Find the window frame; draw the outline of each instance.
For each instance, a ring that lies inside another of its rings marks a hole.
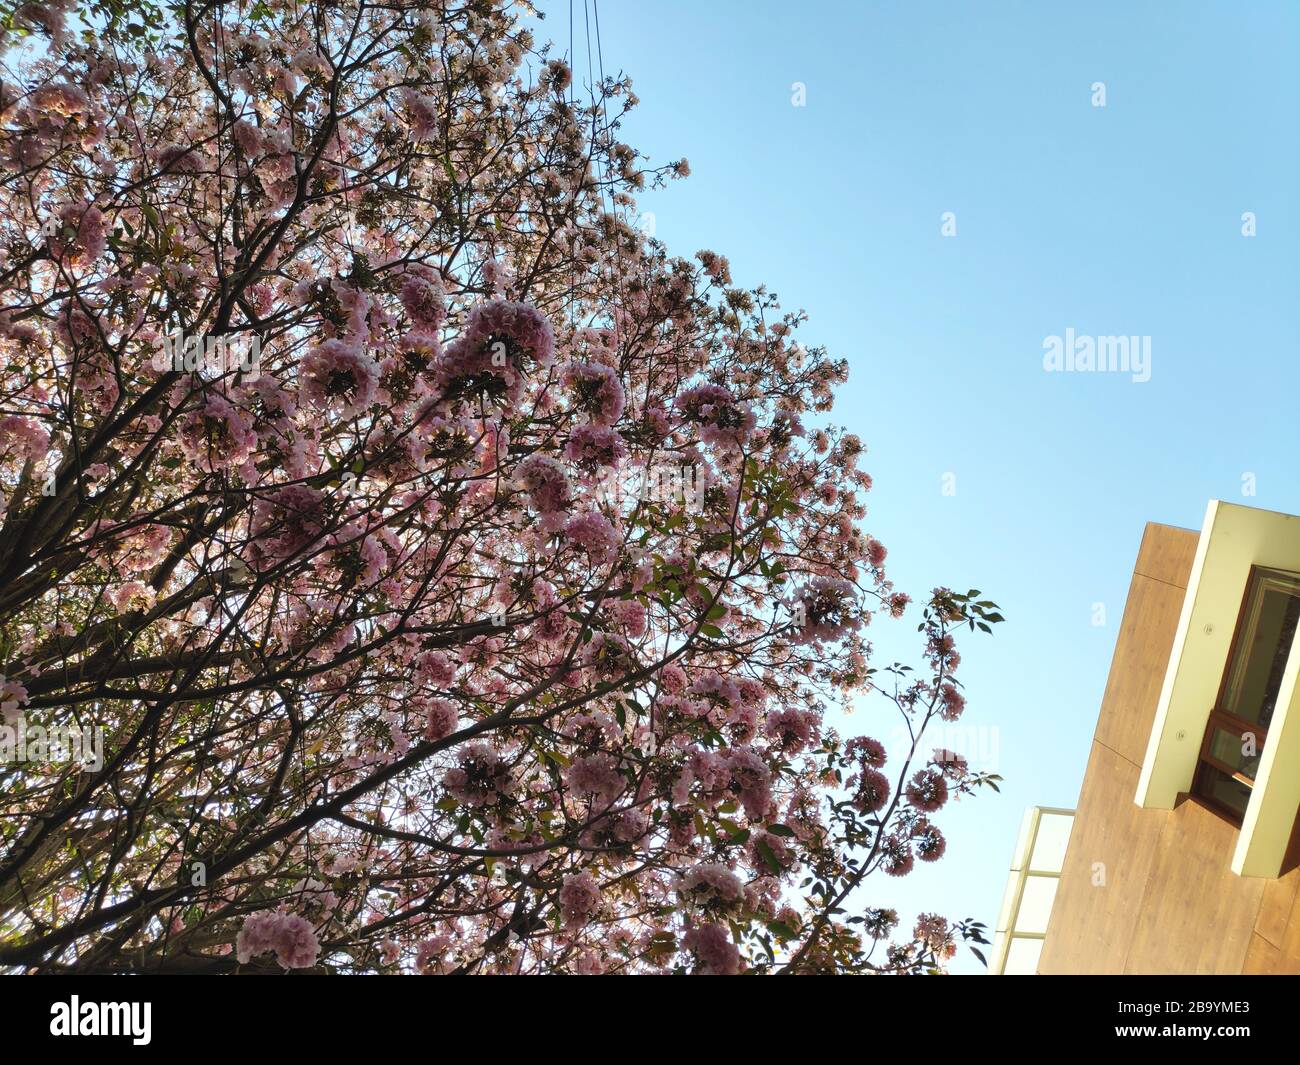
[[[1269,725],[1247,721],[1226,710],[1227,688],[1247,635],[1247,612],[1251,605],[1252,597],[1266,576],[1278,573],[1300,581],[1300,573],[1252,563],[1248,573],[1243,596],[1218,691],[1208,716],[1197,758],[1190,794],[1199,802],[1239,827],[1243,821],[1243,814],[1209,794],[1205,782],[1207,765],[1254,791],[1255,779],[1212,755],[1211,744],[1216,730],[1229,731],[1239,737],[1248,733],[1255,736],[1257,751],[1262,752],[1266,741]],[[1293,635],[1292,648],[1300,638],[1299,631]]]

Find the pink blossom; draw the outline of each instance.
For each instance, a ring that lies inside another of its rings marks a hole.
[[[625,392],[615,369],[605,364],[575,361],[567,365],[561,378],[562,384],[574,394],[576,407],[586,413],[596,425],[613,426],[622,415],[626,400]]]
[[[102,212],[87,201],[66,205],[59,214],[60,229],[48,241],[51,253],[58,258],[64,258],[76,265],[87,265],[101,256],[107,247],[107,231]]]
[[[399,298],[410,320],[422,330],[437,330],[445,319],[446,311],[442,287],[435,276],[427,276],[412,271],[404,278],[399,291]]]
[[[594,424],[586,424],[575,427],[570,434],[564,450],[565,458],[590,471],[605,467],[616,468],[627,455],[627,447],[621,435],[615,430],[606,426]]]
[[[687,687],[687,676],[681,668],[670,663],[661,669],[659,675],[660,683],[664,691],[670,694],[676,694],[682,692]]]
[[[456,677],[456,666],[444,651],[433,650],[420,653],[414,658],[413,663],[416,676],[421,682],[440,688],[448,688]]]
[[[459,765],[447,771],[443,778],[443,785],[452,796],[468,806],[479,807],[493,805],[510,795],[513,789],[509,768],[494,749],[483,743],[471,743],[459,750]]]
[[[246,158],[251,159],[261,154],[264,144],[262,135],[257,126],[246,120],[241,119],[236,122],[232,131],[234,139],[241,152]]]
[[[683,938],[683,948],[695,955],[699,963],[699,973],[706,975],[738,975],[740,968],[740,958],[738,949],[730,940],[725,926],[718,924],[709,924],[691,928]]]
[[[570,929],[581,927],[598,913],[601,905],[601,891],[598,882],[590,872],[584,871],[566,877],[560,890],[558,901],[565,926]]]
[[[915,774],[908,783],[905,793],[909,803],[916,808],[925,812],[933,812],[943,807],[948,797],[948,789],[943,774],[933,769],[924,769]]]
[[[47,454],[50,438],[48,433],[36,420],[16,415],[0,417],[0,455],[15,454],[37,462]]]
[[[278,962],[283,969],[309,968],[315,965],[320,947],[311,923],[299,916],[280,911],[265,911],[247,916],[236,941],[236,953],[240,964],[247,964],[253,957],[274,950]]]
[[[954,721],[959,718],[965,706],[965,698],[953,684],[943,684],[940,690],[940,716],[946,721]]]
[[[797,643],[814,643],[819,644],[837,641],[861,626],[862,618],[856,607],[855,588],[851,582],[840,578],[817,576],[798,594],[793,607],[795,622],[791,636]]]
[[[780,746],[783,751],[790,754],[797,754],[806,747],[813,735],[818,723],[816,715],[810,711],[805,711],[794,708],[787,708],[768,712],[764,728],[764,734]]]
[[[453,701],[443,698],[436,698],[429,701],[427,709],[426,720],[423,736],[428,741],[440,740],[454,733],[458,726],[459,720],[458,707]]]
[[[880,768],[884,766],[887,757],[885,748],[879,741],[871,737],[861,736],[850,739],[846,745],[846,754],[858,758],[863,764],[876,768]]]
[[[533,505],[541,515],[552,515],[566,512],[573,503],[572,490],[566,473],[562,465],[556,460],[540,453],[534,453],[521,462],[517,470],[517,476],[528,494]]]
[[[914,856],[909,841],[899,836],[888,836],[881,845],[881,867],[887,875],[898,877],[905,876],[911,872],[914,866]]]
[[[619,768],[618,760],[612,755],[602,751],[591,755],[574,758],[565,773],[566,782],[575,795],[594,798],[599,804],[607,806],[627,788],[627,783]]]
[[[324,528],[324,497],[321,492],[305,485],[286,485],[255,501],[250,531],[251,562],[268,566],[299,554],[319,540]]]
[[[744,443],[753,431],[757,421],[756,415],[748,405],[738,401],[728,389],[714,384],[703,384],[690,389],[678,396],[675,406],[685,419],[699,427],[701,441],[707,444],[737,446]]]
[[[854,808],[861,813],[875,813],[882,809],[888,801],[892,792],[892,786],[888,778],[878,770],[866,766],[856,777],[850,779],[850,786],[856,785],[856,789],[850,801]]]
[[[7,725],[15,727],[21,716],[21,706],[25,706],[29,700],[28,692],[25,686],[17,681],[0,674],[0,714]]]
[[[599,565],[613,560],[619,549],[620,539],[611,522],[597,511],[591,511],[572,517],[564,527],[565,536],[576,546],[586,551],[593,564]]]
[[[411,136],[414,141],[426,141],[432,139],[438,129],[440,112],[437,101],[433,97],[419,93],[410,87],[402,87],[401,96],[407,112]]]
[[[300,368],[300,403],[319,410],[335,407],[345,416],[360,414],[368,409],[375,396],[379,380],[378,365],[356,346],[339,339],[330,339],[314,349],[304,359]]]
[[[639,600],[619,600],[610,605],[609,609],[612,616],[628,635],[635,638],[645,634],[647,627],[647,613],[646,608]]]
[[[453,399],[481,394],[512,404],[519,400],[524,386],[524,371],[529,360],[538,367],[548,366],[554,357],[554,337],[549,321],[531,304],[494,300],[476,306],[469,314],[463,335],[448,347],[441,362],[442,389],[448,398]]]
[[[186,416],[181,422],[179,440],[183,452],[202,469],[214,472],[221,469],[243,465],[257,448],[258,438],[247,415],[223,396],[214,392],[206,397],[201,408]]]
[[[681,879],[678,891],[681,895],[692,902],[716,910],[732,909],[742,901],[744,893],[740,879],[722,862],[701,863],[689,870]]]
[[[931,862],[939,860],[946,851],[946,840],[939,828],[925,819],[913,827],[912,834],[913,842],[916,854],[922,861]]]
[[[943,917],[929,913],[922,913],[918,917],[914,930],[914,937],[920,941],[938,957],[945,960],[954,956],[957,948],[948,921]]]
[[[737,791],[747,817],[756,820],[766,817],[771,803],[771,770],[759,755],[749,747],[732,747],[720,753],[720,759],[731,779],[732,785]]]

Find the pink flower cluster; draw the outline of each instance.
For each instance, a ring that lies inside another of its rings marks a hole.
[[[447,771],[443,778],[443,785],[452,796],[468,806],[479,807],[494,805],[513,792],[513,784],[508,767],[496,751],[484,743],[470,743],[459,751],[459,765]]]
[[[965,698],[953,684],[943,684],[940,689],[940,716],[946,721],[954,721],[959,718],[965,706]]]
[[[574,361],[566,366],[561,380],[563,385],[573,393],[576,407],[588,414],[594,424],[612,427],[620,418],[625,408],[626,396],[616,370],[612,367],[601,363]]]
[[[676,398],[675,405],[685,419],[699,427],[700,439],[705,443],[728,447],[739,446],[747,440],[757,424],[756,415],[748,405],[739,401],[728,389],[718,385],[705,383],[689,389]]]
[[[620,543],[619,536],[610,521],[597,511],[591,511],[574,516],[564,525],[564,534],[574,545],[586,551],[594,565],[599,565],[613,560],[617,554]]]
[[[570,929],[580,928],[599,912],[602,898],[600,887],[594,876],[588,870],[565,877],[559,893],[559,906],[565,926]]]
[[[859,770],[848,778],[845,785],[851,792],[850,804],[861,814],[875,813],[883,808],[892,794],[892,783],[880,770],[886,762],[886,750],[880,742],[871,737],[861,736],[849,740],[845,748],[846,755],[856,760]]]
[[[410,87],[402,87],[401,96],[407,112],[411,136],[414,141],[426,141],[432,138],[437,131],[439,123],[439,112],[438,103],[433,97],[419,93]]]
[[[250,160],[261,154],[265,146],[265,142],[261,132],[256,125],[249,121],[240,118],[235,124],[232,131],[235,142],[243,155]]]
[[[737,975],[740,970],[740,958],[738,949],[731,941],[724,925],[708,924],[691,928],[683,938],[683,948],[695,955],[699,963],[699,972],[704,975]]]
[[[87,265],[103,254],[107,246],[107,230],[102,212],[92,204],[85,200],[65,206],[59,213],[59,229],[48,241],[50,251],[56,258],[65,259],[74,265]]]
[[[212,472],[245,464],[257,448],[258,437],[249,418],[236,406],[221,394],[213,393],[206,397],[202,407],[186,416],[181,423],[179,437],[181,449],[201,469]]]
[[[887,759],[886,751],[883,745],[877,740],[871,737],[861,736],[850,739],[846,745],[846,753],[858,759],[862,764],[876,768],[883,767]]]
[[[265,911],[248,916],[236,938],[236,954],[240,964],[246,964],[254,957],[270,951],[275,951],[277,962],[285,969],[309,968],[315,965],[320,947],[311,923],[299,916],[281,911]]]
[[[566,783],[575,795],[594,798],[601,806],[608,806],[627,788],[627,782],[620,771],[617,759],[609,753],[599,752],[594,754],[573,759],[565,774]]]
[[[527,492],[534,508],[545,518],[566,513],[573,503],[573,492],[567,475],[561,463],[549,456],[537,452],[522,460],[517,470],[517,477]]]
[[[915,774],[908,783],[905,792],[908,802],[917,809],[926,812],[938,811],[946,802],[948,797],[948,787],[942,773],[934,769],[924,769]]]
[[[798,595],[793,606],[795,624],[790,638],[799,643],[824,643],[837,641],[861,626],[862,618],[856,607],[855,587],[850,581],[830,576],[815,576]]]
[[[766,817],[772,804],[770,768],[758,753],[746,746],[737,746],[715,751],[695,749],[674,788],[674,800],[680,803],[686,803],[692,782],[698,782],[702,789],[700,800],[706,802],[715,802],[738,796],[748,818],[756,821]]]
[[[413,664],[416,676],[419,681],[439,688],[448,688],[456,676],[456,667],[445,652],[438,650],[420,652],[414,659]]]
[[[444,698],[436,698],[428,701],[426,709],[426,722],[423,734],[424,739],[431,741],[440,740],[454,733],[459,725],[459,716],[457,704],[451,700]]]
[[[731,869],[721,862],[700,863],[682,875],[679,885],[679,893],[689,901],[713,911],[721,912],[734,909],[744,901],[744,890],[740,880]]]
[[[616,468],[627,455],[627,447],[622,437],[615,429],[599,424],[586,424],[577,426],[571,431],[564,450],[565,458],[592,472],[602,467]]]
[[[442,287],[435,276],[426,276],[420,273],[412,272],[405,277],[399,289],[399,299],[409,318],[420,330],[433,331],[438,329],[447,316]]]
[[[324,528],[324,497],[321,492],[308,486],[295,484],[282,487],[255,502],[250,530],[250,560],[256,565],[268,567],[298,554],[319,540]]]
[[[494,300],[479,305],[471,310],[466,323],[465,340],[472,345],[482,345],[495,338],[506,341],[516,362],[526,353],[539,367],[547,367],[553,362],[555,346],[554,335],[549,321],[530,303]]]
[[[929,913],[922,913],[918,917],[914,930],[915,938],[942,960],[951,959],[957,950],[948,921],[943,917]]]
[[[648,617],[646,608],[640,601],[633,599],[616,601],[609,606],[609,613],[617,624],[621,626],[627,635],[634,638],[642,636],[647,631]]]
[[[889,800],[892,790],[892,786],[888,778],[879,770],[869,767],[863,767],[860,772],[849,779],[848,786],[855,789],[849,803],[862,814],[875,813],[882,809]]]
[[[47,454],[50,438],[48,433],[37,421],[17,415],[11,415],[0,418],[0,456],[15,454],[26,460],[38,461]]]
[[[911,834],[916,854],[922,861],[931,862],[939,860],[946,851],[946,840],[939,828],[923,818],[912,827]]]
[[[797,754],[805,748],[816,733],[820,723],[818,716],[814,711],[795,708],[772,710],[767,716],[764,727],[764,734],[781,748],[786,754]]]
[[[21,706],[26,705],[29,699],[29,694],[24,685],[0,673],[0,717],[7,726],[15,727],[21,715]]]
[[[336,407],[345,416],[359,415],[368,409],[374,400],[379,381],[379,369],[375,361],[358,347],[341,339],[329,339],[314,349],[304,358],[300,370],[300,402],[305,406],[321,410]]]

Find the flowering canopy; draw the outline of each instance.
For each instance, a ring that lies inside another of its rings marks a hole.
[[[939,966],[982,926],[925,914],[910,933],[864,887],[871,872],[899,875],[945,851],[935,817],[947,799],[989,782],[957,756],[923,747],[924,724],[961,713],[952,631],[1001,620],[990,603],[940,590],[922,614],[926,668],[884,689],[916,737],[892,756],[872,737],[841,737],[824,715],[872,685],[867,622],[908,606],[884,576],[885,547],[865,533],[860,441],[821,425],[847,364],[794,343],[802,315],[782,313],[767,290],[734,288],[722,255],[677,258],[633,226],[635,191],[688,171],[684,161],[656,170],[617,137],[631,82],[599,74],[585,90],[500,0],[138,5],[24,4],[10,20],[0,93],[2,296],[0,303],[0,683],[8,746],[34,730],[76,725],[102,735],[102,766],[9,756],[0,767],[0,964],[39,970],[529,972],[921,971]]]

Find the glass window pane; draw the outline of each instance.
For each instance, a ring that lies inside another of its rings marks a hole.
[[[1224,710],[1239,719],[1267,726],[1274,711],[1288,655],[1300,621],[1300,576],[1279,571],[1257,571],[1230,668]]]
[[[1073,820],[1073,815],[1065,815],[1044,813],[1041,817],[1030,868],[1037,871],[1061,872],[1064,860]]]
[[[1251,793],[1250,787],[1206,763],[1201,763],[1198,779],[1198,793],[1214,800],[1244,817]]]
[[[1034,975],[1037,971],[1037,966],[1043,946],[1043,940],[1013,938],[1009,947],[1004,973],[1008,975]]]
[[[1059,884],[1059,877],[1031,876],[1026,879],[1014,931],[1043,934],[1047,933],[1047,928],[1056,891]]]
[[[1215,726],[1210,742],[1209,752],[1214,758],[1251,778],[1255,779],[1260,757],[1260,738],[1251,732],[1240,735]]]

